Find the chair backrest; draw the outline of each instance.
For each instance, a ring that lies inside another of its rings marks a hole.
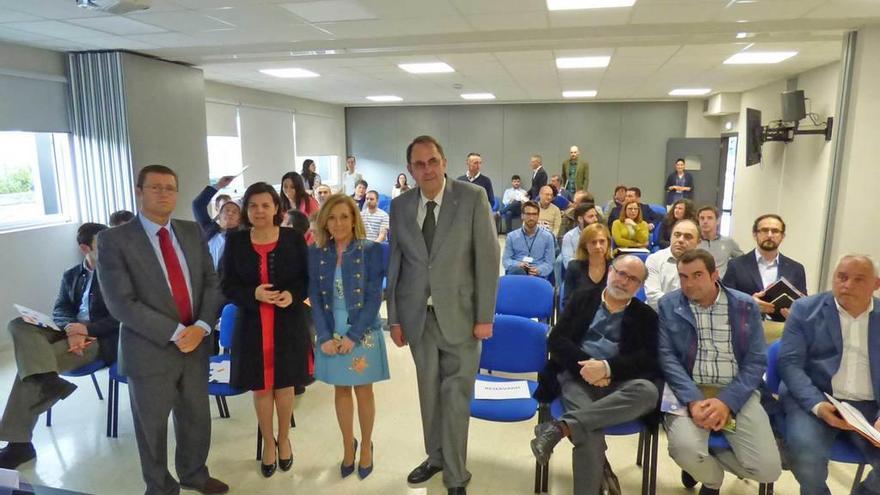
[[[383,242],[379,244],[382,247],[383,263],[384,268],[387,273],[390,256],[390,242]]]
[[[222,310],[220,322],[220,346],[227,350],[231,348],[233,340],[236,320],[238,309],[234,304],[229,303]]]
[[[387,213],[391,213],[390,212],[391,197],[387,195],[383,194],[379,194],[377,207]]]
[[[551,317],[553,310],[553,299],[554,289],[550,282],[542,278],[524,275],[503,275],[499,281],[495,312],[501,314],[543,319]]]
[[[654,204],[648,204],[649,208],[656,214],[660,216],[664,216],[667,214],[667,210],[665,206],[664,205]]]
[[[643,302],[646,302],[647,296],[646,298],[646,293],[644,287],[645,286],[641,286],[634,296],[637,299]]]
[[[778,357],[781,341],[777,340],[770,345],[767,350],[767,365],[765,379],[767,386],[771,393],[778,393],[781,377],[778,370]]]
[[[564,197],[560,195],[557,195],[551,202],[561,210],[565,210],[569,205],[570,201]]]
[[[501,203],[501,199],[497,196],[494,196],[492,199],[491,209],[493,212],[497,212],[500,208]]]
[[[483,342],[480,360],[480,368],[489,370],[513,373],[528,373],[541,371],[547,362],[547,325],[527,318],[509,315],[496,315],[493,327],[493,336]]]

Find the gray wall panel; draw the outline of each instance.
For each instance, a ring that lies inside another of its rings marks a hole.
[[[501,106],[495,105],[472,105],[459,107],[446,107],[455,110],[449,112],[449,139],[448,143],[441,142],[447,155],[449,175],[456,177],[464,173],[466,168],[466,155],[471,152],[480,153],[483,159],[482,172],[491,178],[498,196],[504,191],[498,192],[499,181],[510,176],[503,160],[503,110]]]

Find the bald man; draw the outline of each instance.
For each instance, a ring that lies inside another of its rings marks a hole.
[[[580,158],[580,151],[578,146],[571,146],[569,152],[569,159],[562,163],[562,172],[561,177],[565,188],[572,196],[576,191],[583,190],[587,192],[589,184],[589,165],[587,161]]]

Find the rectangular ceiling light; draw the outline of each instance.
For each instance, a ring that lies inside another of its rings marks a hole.
[[[376,102],[398,102],[403,101],[403,98],[393,95],[378,95],[376,96],[367,96],[366,98],[371,101]]]
[[[724,64],[773,64],[781,62],[797,55],[798,51],[786,51],[784,52],[741,52],[733,55],[724,61]]]
[[[586,57],[562,57],[556,58],[556,66],[560,69],[602,68],[607,67],[610,61],[610,56],[588,56]]]
[[[281,69],[263,69],[259,71],[264,74],[281,78],[306,78],[319,77],[319,74],[302,68],[283,68]]]
[[[495,95],[491,93],[465,93],[460,95],[462,99],[469,100],[491,100],[495,99]]]
[[[571,90],[569,91],[563,91],[561,95],[565,98],[594,98],[597,94],[597,90]]]
[[[636,0],[547,0],[547,7],[550,11],[573,10],[612,8],[628,7],[633,6]]]
[[[668,93],[671,96],[702,96],[710,93],[712,89],[706,88],[677,88],[679,89],[674,89]]]
[[[442,62],[434,62],[432,63],[415,63],[399,64],[398,66],[402,69],[410,73],[416,74],[437,73],[445,73],[454,72],[453,68],[447,64]]]

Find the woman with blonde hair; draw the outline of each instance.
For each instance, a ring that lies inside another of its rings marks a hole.
[[[375,412],[375,405],[372,384],[390,377],[379,311],[384,273],[382,246],[366,239],[365,228],[356,204],[352,198],[343,194],[334,194],[327,199],[319,212],[314,229],[315,243],[309,250],[309,294],[319,350],[315,357],[315,379],[335,386],[335,408],[343,443],[343,457],[340,467],[340,476],[344,478],[354,473],[358,442],[353,433],[354,403],[351,391],[356,396],[361,439],[357,472],[362,480],[371,474],[374,465],[372,435]]]
[[[615,244],[618,248],[647,248],[649,241],[649,227],[642,217],[641,205],[635,201],[630,201],[625,203],[621,210],[619,218],[613,222],[611,230],[613,239]]]
[[[602,222],[587,225],[583,230],[578,242],[575,258],[569,262],[565,275],[563,293],[564,291],[564,302],[567,302],[575,291],[586,288],[602,287],[606,284],[608,267],[611,259],[610,234],[607,228]]]

